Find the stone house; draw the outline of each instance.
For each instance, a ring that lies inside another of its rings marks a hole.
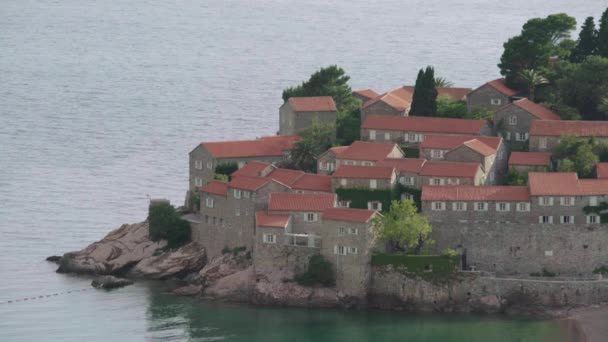
[[[405,155],[399,146],[395,144],[373,143],[374,142],[355,141],[349,146],[336,147],[332,148],[320,155],[317,159],[317,166],[318,173],[325,174],[331,174],[342,165],[363,166],[374,166],[378,161],[390,158],[403,158]]]
[[[189,153],[189,187],[190,191],[203,186],[213,179],[215,174],[215,169],[219,164],[228,163],[237,163],[240,168],[247,163],[253,161],[261,161],[269,163],[276,163],[288,159],[289,152],[296,142],[302,139],[298,136],[275,136],[273,137],[265,137],[254,140],[228,141],[218,142],[204,142],[200,144]]]
[[[262,162],[250,162],[240,169],[232,173],[230,177],[260,177],[273,180],[282,184],[289,188],[288,192],[309,193],[332,193],[331,177],[323,175],[313,174],[308,174],[302,171],[278,168],[271,164]]]
[[[501,78],[488,82],[472,91],[466,97],[468,111],[472,112],[476,110],[487,110],[494,111],[507,104],[512,100],[510,99],[518,93],[516,90],[510,88],[506,85],[505,80]]]
[[[493,116],[494,122],[495,133],[503,135],[507,141],[526,142],[529,138],[530,127],[533,120],[561,120],[560,116],[547,108],[530,100],[524,98],[512,102],[495,111]]]
[[[363,104],[379,96],[380,94],[371,89],[361,89],[363,90],[359,90],[353,91],[352,95],[356,98],[360,100]]]
[[[508,164],[509,170],[514,170],[522,174],[526,174],[530,171],[539,170],[541,169],[550,170],[552,165],[551,158],[551,153],[547,152],[512,152],[510,155]]]
[[[593,137],[600,140],[608,141],[608,121],[574,121],[536,120],[532,122],[530,132],[529,151],[538,152],[552,151],[559,143],[561,137],[568,135],[588,138]]]
[[[337,202],[337,198],[336,194],[309,194],[287,193],[274,193],[270,195],[268,203],[268,214],[277,214],[290,215],[293,229],[290,233],[299,236],[292,236],[291,244],[300,244],[304,243],[302,239],[306,240],[306,245],[311,246],[313,241],[316,247],[318,240],[321,236],[322,226],[321,214],[325,209],[336,207]],[[298,235],[306,235],[309,237],[303,237]]]
[[[312,126],[314,122],[333,124],[335,125],[337,114],[337,110],[336,105],[332,97],[328,96],[321,96],[317,97],[293,97],[288,99],[279,109],[279,136],[298,134]]]
[[[441,161],[427,161],[422,167],[420,173],[420,183],[423,185],[453,185],[473,185],[477,186],[486,184],[486,177],[480,163],[453,162]]]
[[[491,135],[492,131],[488,122],[484,120],[455,119],[451,118],[421,117],[400,117],[381,115],[371,115],[366,118],[361,127],[361,140],[376,142],[383,142],[403,144],[409,147],[418,147],[419,144],[424,141],[426,135],[431,134],[456,135]]]
[[[410,188],[420,189],[422,186],[420,175],[422,169],[427,160],[423,159],[407,158],[396,158],[394,159],[387,159],[377,162],[375,166],[382,167],[390,167],[395,169],[397,180],[400,184]]]
[[[348,166],[344,165],[337,170],[332,177],[332,185],[333,189],[342,188],[380,189],[389,189],[396,184],[397,178],[395,169],[391,167],[369,166]]]
[[[336,169],[336,162],[337,156],[345,150],[349,148],[349,146],[336,146],[338,147],[333,147],[328,150],[317,157],[317,173],[329,175],[333,173]]]

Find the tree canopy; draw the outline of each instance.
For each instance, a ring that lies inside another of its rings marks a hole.
[[[581,29],[577,43],[576,47],[572,51],[570,57],[570,61],[575,63],[579,63],[585,60],[587,57],[595,54],[597,50],[598,46],[598,32],[595,27],[594,17],[588,17],[585,21]]]
[[[311,125],[313,126],[301,133],[302,139],[296,143],[290,152],[290,157],[296,168],[307,172],[316,173],[317,167],[316,157],[323,153],[331,146],[335,132],[335,127],[332,125],[316,122]]]
[[[580,112],[585,120],[601,120],[605,119],[604,113],[600,112],[600,105],[602,100],[608,93],[608,58],[604,58],[599,56],[590,56],[581,63],[577,64],[568,64],[566,61],[562,67],[561,76],[556,82],[560,98],[565,104],[575,108]]]
[[[434,68],[428,65],[425,70],[421,69],[418,74],[416,81],[412,102],[409,115],[414,116],[436,116],[437,112],[437,97],[438,93],[436,87],[436,80],[434,74]]]
[[[597,41],[598,42],[597,47],[597,52],[600,56],[608,58],[608,7],[603,13],[600,19]]]
[[[428,235],[432,232],[431,226],[425,217],[417,213],[417,208],[412,200],[408,200],[402,201],[394,200],[391,204],[390,210],[383,215],[379,215],[374,218],[374,224],[379,240],[390,244],[393,249],[413,254],[419,254],[422,249],[425,245],[429,245],[433,242]]]
[[[608,143],[591,138],[582,138],[574,136],[565,136],[560,139],[560,143],[554,150],[553,156],[558,162],[558,171],[568,172],[576,172],[580,178],[593,178],[596,164],[600,161],[608,161]]]

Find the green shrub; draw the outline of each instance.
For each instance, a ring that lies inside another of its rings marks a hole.
[[[608,267],[604,265],[598,267],[593,270],[593,274],[595,274],[608,275]]]
[[[238,164],[235,162],[228,162],[226,163],[221,163],[216,166],[215,171],[216,174],[222,174],[228,176],[229,176],[238,169]]]
[[[190,200],[189,202],[190,206],[190,210],[198,212],[200,209],[200,193],[197,191],[199,190],[195,190],[190,193]]]
[[[416,147],[408,147],[404,145],[403,145],[401,146],[400,146],[404,153],[407,158],[419,158],[419,149]]]
[[[221,252],[224,256],[224,254],[228,254],[232,252],[232,251],[229,247],[225,246],[222,250]]]
[[[166,202],[162,202],[160,203],[155,203],[150,205],[148,218],[149,224],[149,231],[150,237],[153,241],[157,241],[163,239],[167,241],[167,246],[170,248],[177,248],[191,241],[191,234],[190,223],[187,221],[182,219],[173,206]]]
[[[460,256],[457,252],[456,255],[451,256],[441,255],[416,255],[394,254],[377,254],[372,256],[372,265],[377,266],[384,266],[391,265],[398,268],[401,268],[404,273],[415,275],[423,275],[431,273],[438,277],[448,277],[459,270],[460,262]]]
[[[451,257],[458,257],[460,254],[455,250],[450,248],[446,248],[442,253],[442,256]]]
[[[299,275],[297,275],[295,279],[300,285],[309,286],[316,284],[320,284],[324,286],[331,286],[335,285],[335,273],[333,267],[330,262],[326,260],[323,256],[319,255],[314,255],[310,258],[307,271]]]
[[[214,176],[214,180],[220,180],[218,181],[228,182],[230,181],[230,177],[228,175],[224,174],[215,174]]]

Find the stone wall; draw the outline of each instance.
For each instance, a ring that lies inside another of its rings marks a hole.
[[[487,84],[478,88],[467,95],[467,108],[469,112],[471,112],[479,109],[490,110],[496,110],[505,105],[509,103],[509,97],[501,93],[491,86]],[[492,105],[491,99],[499,99],[501,100],[500,104]]]
[[[283,245],[283,239],[279,238],[276,244],[269,244],[262,241],[262,234],[257,234],[255,238],[255,243],[253,256],[255,271],[259,274],[265,274],[282,271],[292,272],[298,274],[305,272],[307,269],[310,257],[319,253],[319,249],[306,247],[294,246],[287,246]]]
[[[390,106],[382,101],[378,101],[373,104],[361,109],[361,122],[363,123],[368,115],[385,115],[398,116],[402,116],[406,115],[406,110],[402,110],[396,109]]]

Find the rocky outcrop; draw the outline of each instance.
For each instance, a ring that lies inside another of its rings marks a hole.
[[[135,277],[140,277],[148,279],[159,280],[175,277],[182,277],[200,270],[205,266],[206,260],[205,250],[194,241],[173,251],[166,252],[159,255],[146,257],[137,263],[128,274]]]
[[[233,301],[249,301],[252,289],[255,283],[255,279],[250,254],[244,252],[240,252],[235,254],[229,253],[214,259],[200,271],[198,280],[204,287],[202,294],[207,297],[218,299],[225,299]]]
[[[165,241],[154,242],[149,239],[149,231],[147,222],[133,224],[124,224],[119,228],[112,231],[102,239],[92,244],[80,251],[67,253],[61,258],[59,267],[57,272],[62,273],[97,274],[116,274],[126,270],[134,265],[143,259],[153,256],[155,252],[167,245]]]
[[[107,275],[105,276],[101,276],[94,279],[91,284],[94,288],[111,289],[118,288],[126,286],[133,284],[133,281],[126,279]]]
[[[279,271],[266,274],[258,274],[252,297],[252,302],[256,304],[269,305],[294,306],[307,307],[336,307],[340,305],[341,301],[340,297],[335,288],[311,287],[305,287],[298,284],[293,280],[294,274],[288,271]]]

